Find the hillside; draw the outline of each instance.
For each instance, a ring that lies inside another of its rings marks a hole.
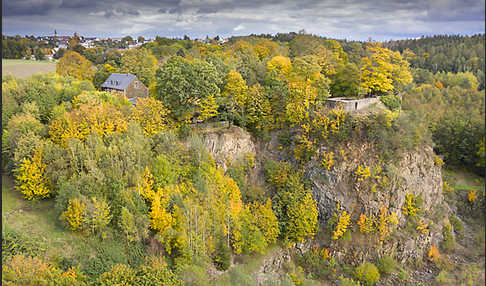
[[[484,285],[484,167],[484,93],[474,72],[435,72],[411,67],[405,53],[391,50],[381,43],[363,43],[362,50],[349,50],[345,43],[300,33],[285,41],[256,37],[240,38],[223,45],[162,38],[97,65],[72,48],[60,59],[56,73],[40,74],[22,80],[10,75],[2,77],[2,159],[3,284],[10,285],[169,285],[440,285]],[[134,74],[150,91],[149,97],[131,98],[97,89],[113,72]],[[356,111],[328,103],[328,97],[376,98],[377,103]]]

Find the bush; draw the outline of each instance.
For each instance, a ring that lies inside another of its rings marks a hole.
[[[377,260],[377,266],[380,272],[380,273],[387,274],[394,272],[396,265],[395,261],[394,260],[391,256],[386,255]]]
[[[444,270],[443,270],[435,277],[435,281],[441,284],[446,284],[450,283],[449,274]]]
[[[216,269],[221,270],[219,271],[224,271],[228,269],[231,263],[231,256],[229,247],[225,243],[224,239],[220,239],[216,247],[215,253],[213,257],[213,261],[215,265]]]
[[[381,102],[388,108],[391,110],[395,110],[399,109],[402,103],[401,97],[400,96],[390,95],[385,95],[380,97]]]
[[[380,277],[380,275],[378,269],[373,263],[368,262],[364,263],[363,263],[355,269],[355,277],[366,285],[370,286],[375,284],[375,283],[379,281]]]
[[[20,233],[14,230],[4,229],[2,232],[2,263],[4,263],[10,258],[16,255],[24,255],[28,257],[32,256],[39,256],[46,250],[45,246],[36,239],[26,235],[25,233]]]
[[[400,270],[398,274],[398,278],[402,281],[406,281],[408,278],[408,273],[402,268],[400,268]]]
[[[443,227],[443,232],[444,240],[442,244],[442,248],[447,251],[452,251],[455,247],[455,237],[453,236],[450,223],[446,223]]]
[[[453,215],[449,218],[450,222],[454,228],[454,232],[459,233],[463,231],[464,229],[463,222],[454,215]]]

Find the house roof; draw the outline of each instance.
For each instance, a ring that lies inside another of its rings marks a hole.
[[[127,74],[113,73],[107,79],[101,86],[103,88],[108,88],[120,90],[125,90],[128,85],[136,78],[136,76],[131,74]]]

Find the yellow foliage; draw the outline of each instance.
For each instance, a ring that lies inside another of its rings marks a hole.
[[[107,103],[96,105],[83,105],[78,109],[76,109],[69,113],[65,113],[52,121],[49,128],[49,134],[52,141],[63,146],[67,146],[67,141],[72,138],[83,140],[92,133],[96,133],[101,136],[101,135],[114,133],[121,133],[127,130],[127,121],[123,113],[112,105]]]
[[[419,220],[418,225],[415,229],[423,234],[428,234],[429,232],[429,228],[428,230],[429,225],[424,223],[422,220]]]
[[[70,76],[82,80],[92,80],[95,72],[95,69],[91,62],[77,52],[68,50],[64,54],[62,58],[60,59],[56,65],[56,73],[57,73],[63,76]]]
[[[326,260],[331,258],[329,248],[325,248],[325,249],[321,251],[321,254],[322,258],[326,259]]]
[[[438,248],[434,245],[432,245],[429,250],[428,255],[430,261],[433,262],[437,262],[440,256],[440,254]]]
[[[163,233],[175,223],[172,216],[166,209],[168,205],[170,198],[164,195],[160,189],[154,194],[151,206],[151,210],[147,216],[151,219],[150,224],[151,228],[159,232],[159,233]]]
[[[67,221],[70,227],[70,229],[74,231],[83,229],[82,228],[82,223],[85,210],[85,203],[81,202],[77,199],[70,199],[68,205],[67,210],[63,213],[61,217]]]
[[[340,149],[339,152],[344,162],[345,161],[347,160],[347,159],[345,151],[346,150]]]
[[[199,118],[202,120],[206,120],[215,116],[218,115],[218,107],[219,107],[214,96],[215,95],[211,95],[201,101],[200,110],[200,114]]]
[[[363,233],[369,233],[374,231],[375,230],[374,223],[374,217],[372,216],[368,217],[364,214],[362,214],[361,213],[360,218],[357,223],[360,228],[360,232]]]
[[[361,167],[361,165],[358,165],[358,167],[355,173],[357,176],[358,183],[359,182],[363,181],[371,176],[371,172],[369,167],[367,166]]]
[[[403,213],[408,216],[413,217],[421,210],[417,207],[416,198],[413,194],[406,194],[406,197],[405,202],[402,208]]]
[[[75,280],[77,276],[75,270],[73,266],[70,267],[72,268],[70,268],[66,271],[61,274],[62,276],[70,278],[74,280]]]
[[[340,213],[341,214],[335,213],[334,216],[337,221],[336,229],[333,232],[332,240],[333,239],[338,239],[344,235],[344,234],[347,230],[350,223],[351,216],[345,210]]]
[[[395,120],[399,115],[400,114],[398,110],[393,111],[387,110],[385,110],[385,115],[386,123],[387,127],[391,127],[392,125],[393,120]]]
[[[439,156],[435,155],[434,157],[434,161],[435,163],[438,167],[442,167],[444,163],[444,162]]]
[[[276,56],[267,62],[267,68],[269,72],[273,71],[277,73],[277,75],[285,77],[291,70],[292,69],[292,65],[290,59],[286,57],[280,56]]]
[[[266,241],[270,244],[276,242],[279,234],[280,234],[280,230],[278,226],[278,221],[272,209],[271,200],[267,199],[266,203],[263,205],[257,202],[250,205],[251,211],[255,218],[256,224],[261,231],[264,235]]]
[[[153,189],[154,180],[149,168],[147,166],[144,173],[142,177],[142,181],[143,182],[139,183],[138,188],[137,187],[139,193],[146,201],[150,202],[152,201],[154,196],[155,196],[155,192]]]
[[[38,147],[34,152],[32,159],[28,159],[24,158],[19,168],[15,170],[17,180],[19,184],[18,187],[26,199],[30,200],[34,200],[48,198],[50,197],[50,182],[45,176],[45,172],[46,164],[42,163],[42,149]]]
[[[360,87],[363,94],[376,92],[381,93],[387,93],[395,88],[394,84],[400,86],[404,86],[412,81],[412,77],[409,71],[409,63],[403,59],[399,52],[394,52],[386,48],[382,48],[380,44],[375,43],[371,43],[366,46],[367,57],[362,58],[361,63],[361,79]]]
[[[334,153],[332,152],[328,152],[330,153],[324,153],[324,157],[321,163],[324,168],[328,170],[331,170],[332,166],[336,163],[335,162],[333,159]]]
[[[477,190],[471,190],[468,195],[468,199],[469,203],[473,204],[478,197],[477,194]]]
[[[395,212],[388,214],[388,209],[384,206],[380,207],[380,212],[378,216],[375,221],[375,227],[379,235],[379,237],[380,241],[384,241],[390,234],[392,230],[391,231],[391,226],[399,224],[398,223],[398,221],[397,216]]]
[[[151,97],[137,99],[137,103],[130,116],[130,119],[132,119],[139,123],[143,130],[145,134],[150,136],[156,134],[169,128],[170,124],[169,114],[170,112],[160,101]]]
[[[448,182],[444,181],[443,184],[442,192],[445,193],[453,192],[454,190],[455,189],[451,186],[450,186]]]

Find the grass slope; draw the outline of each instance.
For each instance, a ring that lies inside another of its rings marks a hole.
[[[59,222],[54,206],[54,201],[50,200],[48,201],[32,202],[23,199],[21,194],[15,188],[11,179],[6,176],[2,176],[2,226],[3,230],[12,230],[30,237],[45,245],[46,251],[45,256],[50,258],[53,257],[69,257],[76,251],[76,247],[84,243],[82,235],[65,230]]]

